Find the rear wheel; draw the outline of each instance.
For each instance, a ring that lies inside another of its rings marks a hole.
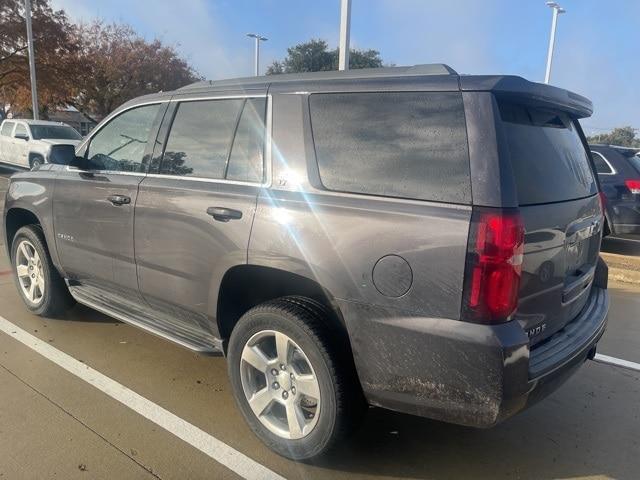
[[[52,263],[41,228],[36,225],[29,225],[19,229],[15,235],[12,244],[12,253],[11,257],[14,269],[16,286],[26,305],[32,312],[44,316],[56,316],[62,314],[74,303],[64,281]]]
[[[285,297],[256,306],[242,317],[232,332],[228,352],[228,368],[236,400],[250,427],[265,444],[281,455],[296,460],[310,459],[327,451],[356,426],[362,415],[365,404],[358,383],[350,353],[344,349],[344,343],[336,340],[336,335],[330,335],[323,306],[309,299],[298,297]]]

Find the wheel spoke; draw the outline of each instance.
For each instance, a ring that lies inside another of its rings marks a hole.
[[[287,402],[286,409],[287,421],[291,438],[298,438],[302,437],[302,431],[304,427],[305,423],[304,417],[302,412],[298,405],[294,402]]]
[[[319,386],[314,375],[308,374],[306,375],[301,375],[296,377],[295,381],[297,392],[311,398],[318,400],[320,399],[320,395]]]
[[[269,360],[268,359],[257,346],[246,346],[243,351],[242,356],[242,360],[246,362],[252,366],[256,369],[262,372],[266,372],[268,367]]]
[[[24,258],[28,261],[30,260],[32,256],[28,250],[26,243],[25,244],[24,242],[20,244],[20,250]]]
[[[31,281],[28,291],[28,298],[33,302],[35,302],[35,295],[36,283],[33,278]]]
[[[30,276],[29,275],[29,270],[27,265],[17,265],[16,270],[18,277],[22,278]]]
[[[251,408],[256,416],[260,417],[272,404],[274,400],[273,396],[273,392],[267,384],[267,387],[253,394],[253,395],[248,401]]]
[[[44,291],[45,285],[44,279],[42,276],[38,276],[37,279],[37,286],[41,296],[44,295]]]
[[[282,364],[287,365],[289,358],[289,345],[290,347],[289,339],[287,336],[279,332],[276,332],[275,335],[276,349],[278,361]]]

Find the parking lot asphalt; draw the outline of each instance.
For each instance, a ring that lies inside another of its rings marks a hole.
[[[235,406],[227,378],[224,358],[201,356],[84,307],[76,305],[63,320],[42,318],[26,312],[9,274],[1,274],[10,267],[3,251],[0,257],[0,316],[34,337],[90,367],[186,421],[276,473],[290,479],[393,478],[536,478],[598,478],[637,479],[640,468],[640,373],[590,361],[560,389],[538,405],[492,429],[481,431],[370,408],[364,424],[356,435],[330,456],[308,464],[293,463],[270,452],[252,435]],[[10,334],[0,333],[0,479],[47,478],[177,478],[238,478],[236,473],[130,408],[16,340]],[[640,363],[640,287],[611,284],[612,301],[609,326],[599,346],[600,353]],[[5,182],[0,177],[0,197],[4,197]]]

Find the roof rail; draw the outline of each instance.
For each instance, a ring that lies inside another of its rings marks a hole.
[[[456,71],[446,64],[422,64],[422,65],[357,69],[342,71],[328,71],[295,73],[268,75],[230,79],[201,81],[180,88],[181,91],[216,86],[226,86],[256,84],[278,83],[283,82],[305,80],[311,81],[316,80],[326,80],[391,77],[396,76],[418,76],[441,75],[457,75]]]

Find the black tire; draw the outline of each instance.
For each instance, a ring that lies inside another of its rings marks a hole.
[[[258,305],[243,315],[232,332],[228,349],[228,369],[235,398],[244,417],[253,431],[267,446],[280,455],[295,460],[306,460],[326,453],[355,429],[362,419],[366,405],[358,380],[345,331],[334,328],[328,320],[330,313],[319,303],[305,297],[284,297]],[[265,330],[274,330],[285,334],[303,350],[314,370],[320,387],[321,405],[317,423],[307,435],[298,439],[288,439],[273,433],[258,419],[250,407],[244,392],[240,371],[242,352],[247,342],[257,333]]]
[[[75,302],[71,296],[64,280],[52,263],[42,229],[39,225],[28,225],[19,229],[15,235],[11,247],[11,258],[15,283],[19,293],[28,309],[37,315],[51,317],[57,317],[66,312]],[[42,276],[44,280],[44,293],[37,303],[32,302],[23,291],[17,271],[17,250],[23,240],[28,240],[36,251],[41,261],[42,269]]]
[[[44,164],[44,158],[39,155],[34,155],[30,157],[29,161],[30,167],[32,170]]]

